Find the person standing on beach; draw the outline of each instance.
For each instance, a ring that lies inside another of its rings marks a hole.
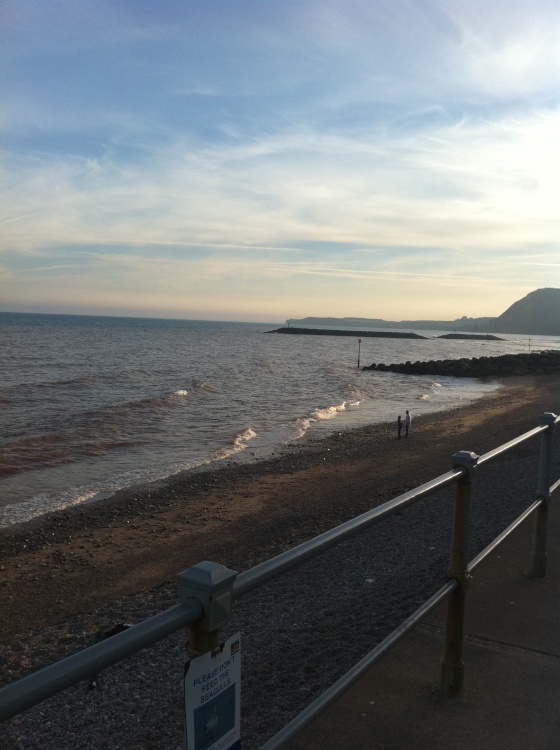
[[[397,421],[397,439],[401,441],[401,434],[403,425],[403,421],[401,417],[401,415],[399,415]]]
[[[411,426],[411,417],[409,413],[409,410],[406,410],[405,415],[404,426],[405,424],[405,437],[408,438],[409,434],[409,430]]]

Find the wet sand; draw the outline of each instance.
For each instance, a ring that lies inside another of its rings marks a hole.
[[[241,571],[450,469],[452,454],[459,450],[487,451],[538,425],[538,417],[544,411],[560,412],[559,377],[543,376],[506,380],[504,387],[475,403],[450,411],[414,418],[410,438],[397,441],[394,425],[373,425],[295,446],[268,460],[247,464],[232,464],[218,469],[176,476],[165,483],[120,492],[109,499],[43,517],[32,522],[0,530],[0,585],[1,589],[0,634],[3,640],[15,634],[52,626],[74,617],[91,613],[117,599],[153,589],[174,580],[177,573],[202,560],[214,560]]]

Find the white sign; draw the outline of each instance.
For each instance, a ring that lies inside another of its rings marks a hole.
[[[240,750],[240,692],[241,670],[240,633],[228,639],[216,652],[209,652],[187,662],[185,673],[186,750]]]

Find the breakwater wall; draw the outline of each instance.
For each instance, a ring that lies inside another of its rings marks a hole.
[[[427,337],[411,332],[397,331],[373,331],[369,330],[363,331],[352,330],[299,328],[289,327],[284,327],[268,332],[269,333],[298,335],[329,336],[342,336],[358,338],[390,338],[413,339],[426,339]]]
[[[499,377],[548,374],[556,373],[560,374],[560,350],[548,350],[550,351],[504,355],[493,357],[464,358],[453,360],[440,360],[409,362],[398,364],[373,364],[363,367],[362,370],[373,370],[418,375],[432,375],[481,378],[486,377]]]

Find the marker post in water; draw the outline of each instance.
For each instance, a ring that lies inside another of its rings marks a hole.
[[[360,357],[361,343],[361,339],[362,338],[358,339],[358,361],[357,366],[359,369],[360,365]]]

